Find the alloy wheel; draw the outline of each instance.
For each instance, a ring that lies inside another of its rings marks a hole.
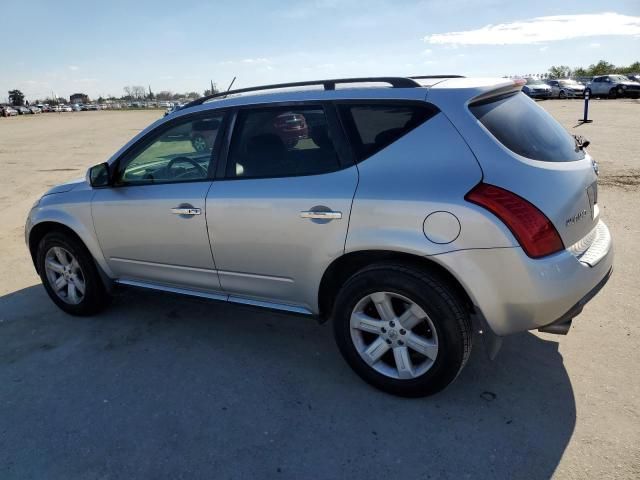
[[[360,356],[371,368],[388,377],[396,379],[414,379],[424,374],[433,366],[438,354],[438,338],[435,326],[425,311],[417,303],[406,297],[392,292],[375,292],[364,297],[355,305],[350,318],[350,330],[352,342]]]
[[[69,304],[78,305],[84,298],[86,287],[85,277],[77,259],[67,250],[61,247],[56,246],[49,249],[45,256],[45,270],[47,279],[51,288],[60,299]]]

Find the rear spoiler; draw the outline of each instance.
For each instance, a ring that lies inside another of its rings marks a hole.
[[[474,97],[469,101],[469,105],[477,105],[490,102],[500,97],[519,92],[526,83],[525,79],[515,79],[509,84],[505,85],[503,84],[496,88],[484,92]]]

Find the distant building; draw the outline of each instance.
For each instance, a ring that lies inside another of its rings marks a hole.
[[[76,93],[70,96],[70,103],[73,104],[81,104],[88,103],[89,101],[89,97],[85,94],[80,93]]]

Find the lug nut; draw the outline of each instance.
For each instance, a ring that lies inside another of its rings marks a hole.
[[[395,322],[391,321],[389,324],[391,328],[395,327]]]
[[[406,330],[402,329],[401,328],[399,333],[402,335],[405,335],[406,334]]]
[[[386,343],[390,345],[391,345],[392,341],[388,339],[386,339]]]
[[[386,328],[382,327],[381,330],[382,333],[386,333],[387,329],[386,331]]]
[[[401,346],[405,345],[403,344],[405,343],[401,340],[398,340],[398,344]]]

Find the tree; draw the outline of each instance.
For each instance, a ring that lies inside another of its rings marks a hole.
[[[576,67],[578,68],[573,69],[572,75],[575,77],[585,77],[589,76],[588,71],[585,69],[581,67]]]
[[[132,100],[133,98],[133,94],[132,87],[128,86],[125,86],[123,89],[125,93],[124,99],[127,100]]]
[[[603,60],[601,60],[596,64],[590,65],[588,69],[589,75],[593,76],[600,75],[604,75],[614,73],[616,69],[615,65],[614,65]]]
[[[555,79],[556,78],[563,78],[567,77],[571,75],[571,71],[570,67],[563,65],[559,65],[561,66],[553,66],[549,69],[548,74],[549,72],[549,78]]]
[[[15,89],[8,92],[8,94],[10,101],[13,106],[23,106],[24,104],[24,94],[19,90]]]
[[[146,89],[142,86],[135,86],[131,87],[133,97],[139,100],[145,98],[146,93]]]
[[[188,92],[186,95],[187,98],[191,98],[196,99],[200,97],[200,94],[197,92],[195,92],[191,91],[193,92]]]

